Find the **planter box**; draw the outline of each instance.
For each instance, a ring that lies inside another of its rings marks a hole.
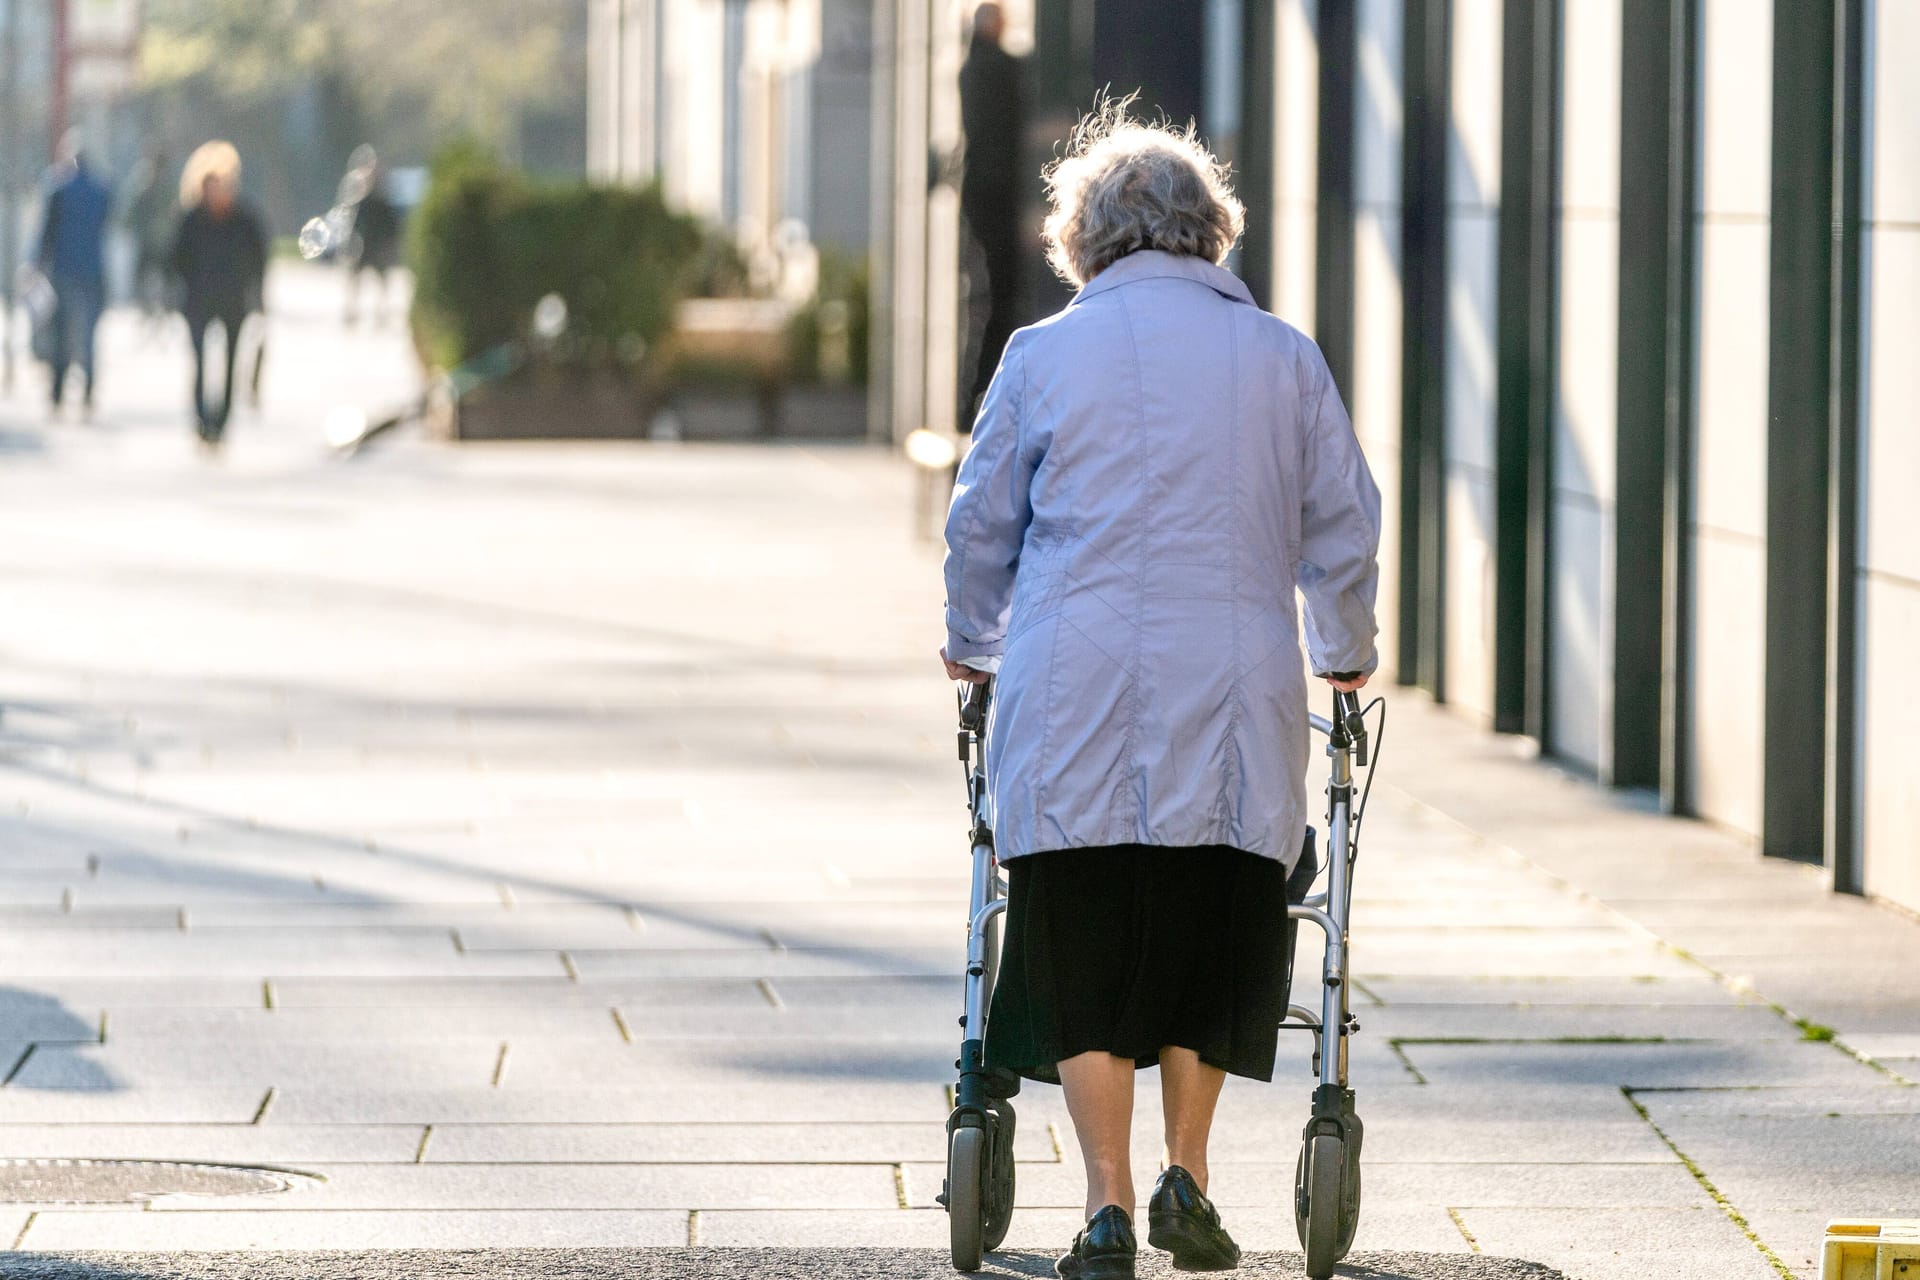
[[[566,439],[637,439],[647,437],[654,400],[634,378],[619,370],[530,363],[501,380],[478,387],[463,395],[447,419],[447,436],[459,440]]]

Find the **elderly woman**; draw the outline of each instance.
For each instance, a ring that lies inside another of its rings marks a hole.
[[[1315,869],[1305,850],[1308,723],[1294,591],[1306,599],[1308,659],[1337,689],[1358,689],[1373,668],[1379,497],[1321,353],[1310,339],[1254,305],[1245,285],[1221,266],[1244,222],[1223,170],[1192,135],[1130,120],[1122,103],[1089,117],[1049,176],[1048,258],[1080,291],[1063,311],[1014,335],[984,400],[946,522],[947,673],[957,681],[999,676],[988,750],[997,848],[1011,883],[1002,966],[988,1021],[988,1066],[1062,1084],[1088,1172],[1087,1224],[1057,1268],[1064,1277],[1132,1277],[1135,1258],[1129,1136],[1136,1068],[1160,1066],[1168,1163],[1150,1199],[1150,1240],[1184,1269],[1228,1269],[1240,1256],[1207,1196],[1209,1126],[1226,1073],[1269,1081],[1288,1000],[1289,896],[1302,897]]]

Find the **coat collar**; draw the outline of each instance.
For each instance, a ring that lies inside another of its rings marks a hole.
[[[1080,288],[1072,302],[1077,303],[1112,289],[1141,280],[1157,278],[1187,279],[1205,285],[1230,300],[1251,305],[1254,300],[1243,282],[1226,269],[1198,257],[1174,254],[1158,250],[1138,250],[1117,260]]]

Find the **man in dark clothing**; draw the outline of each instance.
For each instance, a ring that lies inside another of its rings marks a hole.
[[[238,200],[238,164],[230,170],[209,172],[203,180],[201,200],[183,219],[170,256],[170,266],[184,288],[183,312],[188,323],[194,355],[193,393],[199,434],[210,446],[220,442],[231,410],[240,335],[248,314],[260,308],[267,260],[267,237],[261,218]],[[209,401],[206,385],[206,346],[209,327],[217,320],[223,327],[225,340],[224,386],[218,402]]]
[[[980,296],[986,295],[986,317],[976,365],[962,370],[962,431],[970,429],[973,413],[991,378],[1016,323],[1020,262],[1020,210],[1028,173],[1025,162],[1026,97],[1022,64],[1001,47],[1005,19],[1000,5],[989,0],[975,9],[970,49],[960,74],[962,119],[966,148],[960,203],[968,230],[979,251],[975,258],[987,279],[969,281],[970,308],[977,316]]]
[[[36,257],[38,267],[51,283],[55,298],[50,337],[51,405],[56,414],[61,407],[67,370],[77,362],[83,376],[83,406],[89,414],[93,405],[95,377],[95,333],[105,302],[104,238],[113,203],[108,188],[92,174],[74,135],[62,143],[62,158],[49,173],[44,220]]]
[[[363,277],[370,273],[374,276],[376,289],[375,324],[385,319],[389,273],[399,264],[401,244],[401,213],[389,194],[385,169],[376,162],[368,168],[365,193],[354,207],[354,230],[346,320],[349,325],[357,323],[359,298]]]
[[[129,184],[133,190],[124,210],[124,223],[135,244],[134,298],[151,320],[163,316],[166,309],[167,258],[178,221],[177,179],[165,148],[155,146],[147,151]]]

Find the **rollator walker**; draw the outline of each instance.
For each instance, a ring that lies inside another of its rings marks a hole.
[[[1289,918],[1318,926],[1326,939],[1318,1010],[1292,1003],[1282,1029],[1307,1030],[1314,1036],[1313,1070],[1318,1077],[1296,1167],[1295,1223],[1311,1280],[1326,1280],[1352,1247],[1360,1210],[1362,1127],[1348,1080],[1349,1038],[1361,1029],[1349,1009],[1348,932],[1359,831],[1371,782],[1366,713],[1379,706],[1384,734],[1384,702],[1377,698],[1363,710],[1357,694],[1334,691],[1331,718],[1309,715],[1313,730],[1324,737],[1331,766],[1328,788],[1328,836],[1324,888],[1289,906]],[[996,862],[984,748],[994,683],[962,685],[959,713],[958,755],[966,769],[973,858],[961,1053],[948,1130],[947,1172],[941,1200],[949,1215],[952,1265],[963,1273],[979,1270],[985,1252],[1000,1246],[1009,1230],[1015,1196],[1014,1111],[983,1064],[986,1021],[998,969],[1001,915],[1006,909],[1007,884]],[[1356,805],[1355,768],[1370,770]]]

